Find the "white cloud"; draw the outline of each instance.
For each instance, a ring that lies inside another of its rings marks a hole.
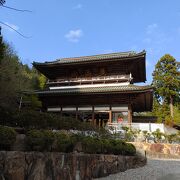
[[[5,22],[5,24],[7,24],[7,26],[6,25],[2,25],[3,28],[12,32],[15,30],[17,31],[17,30],[19,30],[19,27],[18,26],[11,23]],[[10,26],[9,28],[8,26]],[[12,28],[14,28],[12,29]],[[13,30],[13,29],[15,29]],[[11,28],[10,28],[11,27]]]
[[[151,34],[155,32],[158,27],[159,26],[155,23],[153,24],[151,24],[147,26],[146,31],[147,34]]]
[[[65,36],[66,39],[67,37],[68,41],[73,42],[79,42],[79,40],[83,35],[83,31],[81,29],[78,29],[74,30],[70,30]]]
[[[84,6],[81,4],[77,4],[77,5],[72,8],[74,9],[80,9]]]

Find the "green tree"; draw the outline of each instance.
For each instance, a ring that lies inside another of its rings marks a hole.
[[[20,60],[20,59],[13,49],[9,44],[2,42],[3,48],[1,54],[2,57],[0,65],[0,85],[1,83],[0,90],[0,106],[6,107],[8,108],[12,107],[13,108],[17,108],[19,104],[20,99],[20,95],[22,91],[32,91],[35,89],[40,89],[39,74],[33,69],[29,68],[28,65],[23,65]],[[35,99],[33,95],[33,102],[31,97],[29,100],[32,101],[34,104],[35,100]]]
[[[3,37],[1,35],[1,26],[0,29],[0,65],[1,63],[1,62],[4,56],[4,53],[5,49],[4,51],[5,46],[3,41]]]
[[[155,89],[155,96],[159,102],[161,102],[165,108],[166,101],[169,104],[170,108],[170,113],[172,120],[174,116],[173,111],[173,107],[174,101],[172,100],[176,100],[178,96],[179,98],[180,92],[180,73],[178,70],[178,66],[176,61],[175,58],[168,54],[166,54],[159,60],[155,67],[155,69],[153,73],[153,83],[152,83]]]

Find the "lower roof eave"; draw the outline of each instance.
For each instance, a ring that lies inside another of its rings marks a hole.
[[[80,88],[72,89],[54,90],[36,91],[35,90],[35,94],[40,95],[38,96],[59,95],[57,96],[66,95],[83,95],[100,94],[129,94],[140,93],[153,92],[153,88],[150,86],[141,86],[129,85],[127,86],[122,86],[112,87],[88,88]]]

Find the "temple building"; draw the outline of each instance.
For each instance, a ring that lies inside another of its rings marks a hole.
[[[133,83],[146,82],[146,52],[144,51],[137,53],[133,51],[125,52],[86,56],[71,58],[64,58],[51,62],[37,63],[39,62],[33,62],[33,66],[41,73],[45,75],[48,79],[44,90],[35,92],[42,102],[42,107],[44,111],[60,113],[62,115],[71,115],[78,119],[91,122],[99,126],[103,126],[107,123],[118,122],[118,123],[125,122],[131,124],[133,121],[133,112],[138,112],[151,111],[153,99],[153,90],[151,86],[140,86]]]

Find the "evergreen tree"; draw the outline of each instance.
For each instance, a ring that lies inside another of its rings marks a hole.
[[[5,46],[3,41],[3,37],[1,35],[1,26],[0,29],[0,65],[3,58],[5,49]]]
[[[17,55],[11,47],[11,46],[6,43],[2,42],[2,43],[4,47],[2,51],[3,56],[2,57],[0,65],[0,106],[7,108],[17,108],[19,104],[20,98],[20,93],[23,91],[32,91],[35,89],[40,89],[42,85],[42,82],[38,79],[41,79],[39,73],[33,69],[29,68],[28,65],[23,65]]]
[[[173,118],[173,104],[175,103],[174,101],[178,101],[180,94],[180,73],[178,70],[178,66],[176,61],[175,58],[168,54],[166,54],[159,60],[155,67],[155,69],[153,73],[153,83],[152,83],[155,89],[155,96],[159,102],[164,105],[162,106],[165,107],[165,104],[168,103],[170,107],[170,113],[172,120]],[[176,102],[177,103],[179,103],[180,102]]]

